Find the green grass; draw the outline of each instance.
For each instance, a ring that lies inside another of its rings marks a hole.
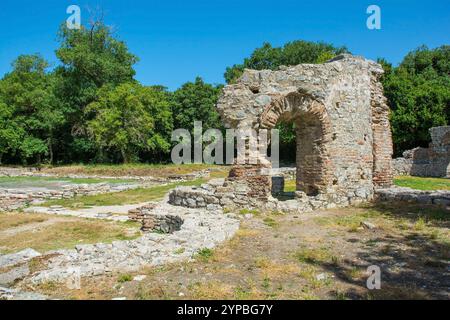
[[[250,214],[255,215],[259,215],[260,213],[260,211],[256,209],[252,209],[252,210],[246,208],[239,210],[239,214],[243,215]]]
[[[117,165],[107,164],[83,165],[75,165],[56,167],[51,167],[43,168],[42,172],[47,173],[51,173],[60,175],[75,174],[101,175],[108,176],[118,176],[116,177],[132,175],[141,176],[164,177],[177,174],[181,175],[196,172],[207,169],[219,170],[226,170],[226,166],[203,164],[184,164],[180,165],[170,164],[119,164]]]
[[[421,177],[403,176],[399,176],[394,178],[394,184],[401,187],[408,187],[413,189],[422,190],[450,190],[450,179],[440,178],[425,178]]]
[[[212,250],[208,248],[204,248],[200,250],[199,250],[196,256],[201,260],[204,262],[208,262],[211,257],[212,257],[214,253],[213,250]]]
[[[263,219],[264,224],[268,226],[273,228],[278,226],[278,222],[272,218],[271,217],[267,217]]]
[[[285,183],[284,192],[295,192],[296,190],[296,180],[290,179],[289,180],[285,180]]]
[[[117,281],[120,283],[123,283],[128,282],[133,280],[133,276],[129,274],[123,274],[119,276]]]
[[[114,184],[123,183],[129,183],[136,182],[136,180],[128,179],[108,179],[86,178],[71,178],[49,177],[43,177],[33,176],[25,177],[27,176],[14,177],[10,177],[2,176],[0,179],[0,184],[22,184],[20,185],[27,184],[35,185],[39,184],[44,185],[48,183],[56,182],[76,184],[85,184],[108,183],[116,183]]]
[[[394,178],[394,184],[401,187],[408,187],[413,189],[422,190],[450,190],[450,179],[442,178],[427,178],[421,177],[403,176],[399,176]],[[284,192],[296,192],[296,180],[286,180],[285,185]]]
[[[135,204],[144,202],[161,200],[169,191],[177,186],[198,186],[206,182],[205,178],[196,180],[174,183],[147,188],[140,188],[119,192],[96,195],[76,197],[72,199],[68,199],[50,200],[40,205],[43,206],[49,206],[58,205],[67,208],[83,208],[97,206],[107,206],[129,204]]]

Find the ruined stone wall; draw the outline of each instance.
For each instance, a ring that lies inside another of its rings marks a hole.
[[[369,200],[373,195],[374,186],[389,186],[392,182],[391,158],[392,152],[392,141],[389,123],[389,111],[379,78],[383,72],[381,66],[365,59],[347,55],[343,55],[321,65],[300,65],[292,67],[283,67],[276,71],[264,70],[247,70],[236,84],[225,87],[223,94],[218,104],[218,109],[224,121],[229,127],[238,128],[271,129],[279,122],[294,122],[296,128],[297,144],[297,189],[311,196],[319,194],[337,194],[343,197],[357,197]]]
[[[393,159],[393,167],[396,175],[407,175],[427,177],[445,177],[450,178],[450,126],[444,126],[440,127],[435,127],[430,129],[430,134],[432,141],[429,146],[429,148],[423,148],[419,147],[414,149],[405,151],[402,158]]]
[[[389,187],[392,183],[392,141],[389,122],[389,111],[379,79],[383,72],[382,67],[374,62],[349,55],[342,55],[324,64],[307,64],[290,67],[282,67],[278,70],[246,70],[236,84],[225,86],[217,107],[226,126],[240,130],[252,129],[257,131],[274,128],[278,122],[294,123],[296,134],[296,179],[297,191],[288,201],[279,201],[271,196],[272,190],[279,191],[281,182],[272,188],[271,163],[264,160],[257,164],[247,163],[234,164],[226,181],[212,185],[207,184],[197,188],[178,188],[170,193],[171,204],[196,207],[220,206],[234,208],[260,208],[289,212],[308,211],[320,208],[329,208],[351,204],[373,199],[374,187]],[[250,159],[259,158],[254,149],[248,152]]]

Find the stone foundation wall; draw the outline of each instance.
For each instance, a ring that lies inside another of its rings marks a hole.
[[[264,211],[277,211],[291,213],[307,212],[317,209],[326,209],[346,206],[372,200],[371,195],[367,194],[360,194],[356,195],[352,193],[348,196],[342,196],[335,194],[319,194],[315,196],[309,196],[305,193],[300,191],[296,192],[292,200],[281,201],[271,196],[264,198],[260,198],[252,196],[248,184],[242,181],[233,181],[222,179],[217,179],[209,182],[198,187],[178,187],[172,190],[169,194],[169,203],[176,206],[182,206],[192,208],[205,208],[211,211],[217,210],[219,208],[226,208],[231,210],[254,209],[260,209]]]
[[[415,190],[410,188],[398,187],[394,187],[392,188],[382,189],[378,189],[376,192],[375,199],[379,201],[402,201],[414,203],[436,205],[443,206],[445,207],[450,206],[450,192],[445,190],[431,191],[427,191]]]
[[[392,140],[389,121],[389,110],[380,80],[383,70],[379,64],[362,58],[349,55],[342,55],[322,64],[305,64],[288,67],[281,67],[277,70],[246,70],[236,83],[225,87],[217,105],[218,110],[224,122],[228,127],[245,130],[252,129],[258,132],[262,129],[272,129],[280,122],[296,124],[296,171],[297,189],[312,197],[328,195],[350,200],[354,198],[369,199],[373,197],[374,187],[386,187],[392,185]],[[269,201],[271,178],[263,175],[259,179],[252,175],[259,169],[245,168],[241,167],[236,169],[242,177],[241,181],[248,184],[255,197]],[[247,175],[240,170],[252,171]],[[234,178],[231,174],[229,180]]]
[[[154,214],[153,211],[156,208],[157,204],[151,204],[135,209],[129,211],[129,216],[130,220],[135,221],[142,223],[142,231],[146,232],[153,231],[151,232],[172,233],[180,230],[182,225],[183,225],[184,221],[181,217],[175,215],[165,214]]]
[[[30,190],[24,189],[14,189],[0,188],[0,211],[16,210],[30,203],[48,200],[70,199],[79,196],[85,196],[119,192],[137,188],[143,186],[144,184],[121,185],[115,186],[105,183],[101,183],[97,184],[89,184],[71,185],[63,186],[61,190],[37,189],[39,190],[31,189]]]

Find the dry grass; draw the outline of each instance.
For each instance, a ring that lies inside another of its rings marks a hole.
[[[255,266],[263,273],[265,277],[272,279],[274,278],[298,274],[301,272],[301,268],[296,264],[288,262],[283,263],[271,260],[266,257],[259,257],[255,259]]]
[[[229,300],[234,298],[234,290],[233,286],[223,283],[216,281],[211,282],[203,283],[197,283],[193,285],[189,288],[192,293],[193,298],[199,300]]]
[[[45,215],[32,215],[28,214],[8,213],[0,213],[0,231],[21,226],[23,225],[35,223],[40,223],[45,221],[49,219],[49,217]]]
[[[78,244],[82,244],[103,242],[107,243],[116,240],[127,240],[137,238],[140,234],[138,226],[127,223],[122,223],[99,220],[76,219],[70,218],[70,220],[64,219],[53,224],[40,227],[22,232],[18,232],[11,235],[1,237],[1,248],[3,253],[15,252],[27,248],[32,248],[38,251],[43,252],[56,249],[67,248],[71,248]],[[9,218],[16,216],[19,220],[23,214],[16,214]]]

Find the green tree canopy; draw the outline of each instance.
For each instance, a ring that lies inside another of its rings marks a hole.
[[[56,52],[57,57],[61,60],[62,65],[56,69],[56,73],[60,80],[56,92],[61,101],[61,107],[67,112],[68,126],[65,131],[66,136],[64,140],[69,143],[66,147],[68,153],[75,159],[88,160],[87,155],[93,156],[95,152],[95,146],[87,135],[86,124],[90,119],[86,117],[85,108],[97,98],[97,90],[106,85],[114,87],[123,83],[132,82],[135,74],[133,66],[138,60],[136,56],[130,53],[125,43],[116,39],[109,27],[100,22],[96,22],[92,26],[79,29],[68,29],[64,24],[59,31],[60,47]]]
[[[24,162],[29,159],[35,158],[39,163],[43,156],[49,154],[52,162],[52,150],[54,142],[54,133],[65,120],[61,111],[58,107],[57,99],[54,94],[55,79],[52,74],[46,72],[48,64],[40,55],[21,55],[13,64],[13,70],[3,78],[0,87],[0,94],[4,113],[1,118],[9,123],[3,126],[3,133],[7,138],[8,150],[13,151],[20,151],[21,160]],[[15,141],[20,138],[20,146]],[[10,132],[14,129],[14,135]]]
[[[450,46],[447,45],[431,50],[424,46],[409,53],[397,68],[393,68],[387,64],[383,63],[386,73],[383,79],[385,94],[388,99],[392,112],[391,116],[395,153],[398,157],[405,150],[420,146],[426,147],[430,141],[429,128],[448,124],[450,117]]]
[[[205,83],[200,77],[197,77],[194,82],[187,82],[174,92],[172,96],[172,110],[175,129],[183,128],[193,132],[194,121],[202,121],[204,130],[212,128],[216,128],[220,129],[222,126],[219,115],[216,108],[216,104],[221,91],[221,87]]]
[[[305,63],[322,63],[330,59],[339,54],[349,52],[345,47],[336,47],[330,44],[319,42],[312,42],[299,40],[290,42],[281,47],[274,47],[269,43],[264,43],[262,47],[255,49],[249,58],[245,58],[242,64],[238,64],[227,68],[224,76],[227,83],[233,83],[237,78],[241,76],[245,68],[259,70],[267,69],[276,70],[280,65],[290,66]]]
[[[100,150],[110,152],[119,152],[125,163],[137,160],[138,153],[147,151],[156,154],[170,152],[170,138],[172,127],[172,122],[169,99],[166,92],[150,87],[145,87],[135,83],[124,83],[112,89],[108,85],[99,90],[98,100],[90,104],[86,110],[93,118],[88,123],[88,132]]]

